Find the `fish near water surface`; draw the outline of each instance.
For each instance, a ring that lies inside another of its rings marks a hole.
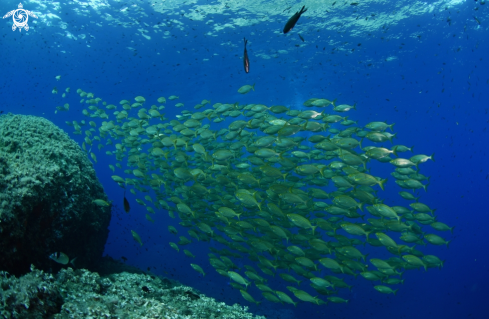
[[[246,46],[248,41],[245,37],[244,39],[244,58],[243,56],[244,69],[246,73],[249,73],[249,59]]]
[[[287,22],[284,27],[283,32],[285,34],[292,30],[295,25],[301,16],[301,15],[307,11],[307,7],[306,9],[305,6],[303,6],[300,11],[296,12]]]

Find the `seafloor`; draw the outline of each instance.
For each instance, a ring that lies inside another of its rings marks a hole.
[[[91,272],[85,269],[62,268],[57,274],[48,273],[31,267],[31,272],[20,277],[11,276],[6,272],[0,272],[0,313],[3,318],[17,318],[21,319],[36,318],[52,318],[57,319],[80,318],[88,319],[93,318],[136,318],[141,319],[148,318],[166,318],[231,319],[264,318],[247,312],[247,307],[243,307],[237,304],[230,306],[202,294],[190,287],[184,286],[173,280],[143,273],[138,269],[125,265],[106,256],[101,264],[99,272]]]

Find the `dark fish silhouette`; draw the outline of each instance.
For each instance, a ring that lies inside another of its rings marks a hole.
[[[124,208],[124,209],[127,214],[130,210],[130,205],[128,201],[125,196],[125,191],[124,194],[124,202],[123,200]]]
[[[249,73],[249,60],[246,47],[247,41],[244,37],[244,58],[243,56],[244,69],[246,73]]]
[[[295,13],[287,22],[283,30],[284,35],[285,34],[289,32],[295,25],[299,19],[302,14],[307,11],[307,7],[306,9],[304,5],[300,11]]]

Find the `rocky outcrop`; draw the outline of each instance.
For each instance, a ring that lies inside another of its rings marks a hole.
[[[38,269],[55,269],[61,266],[47,257],[54,252],[64,252],[72,259],[76,257],[76,267],[91,268],[101,257],[108,234],[111,207],[99,207],[91,202],[95,199],[108,200],[97,178],[92,164],[78,144],[74,141],[62,130],[49,121],[41,117],[8,114],[0,116],[0,245],[2,253],[0,255],[0,269],[16,275],[27,273],[31,264],[35,265]]]

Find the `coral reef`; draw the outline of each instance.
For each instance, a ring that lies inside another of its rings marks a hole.
[[[74,270],[70,268],[63,269],[55,276],[31,267],[31,272],[19,278],[9,276],[5,271],[0,278],[0,316],[10,319],[39,318],[70,319],[85,318],[121,318],[204,319],[265,319],[247,312],[247,307],[243,307],[237,304],[230,306],[199,293],[190,287],[180,285],[167,279],[146,274],[122,272],[102,277],[98,274],[84,269]]]
[[[46,318],[60,311],[63,301],[57,286],[53,275],[35,269],[31,266],[31,272],[19,278],[10,275],[5,271],[0,272],[0,317],[8,319],[13,318],[20,318],[24,319],[37,318]]]
[[[2,250],[0,261],[1,268],[17,276],[28,272],[30,264],[35,264],[37,268],[44,269],[61,267],[48,258],[51,253],[61,251],[65,253],[71,258],[77,257],[77,267],[91,268],[102,255],[107,237],[111,211],[109,207],[100,207],[90,203],[94,199],[108,199],[96,177],[92,164],[77,143],[69,138],[67,134],[48,120],[40,117],[8,114],[0,116],[0,246]]]

